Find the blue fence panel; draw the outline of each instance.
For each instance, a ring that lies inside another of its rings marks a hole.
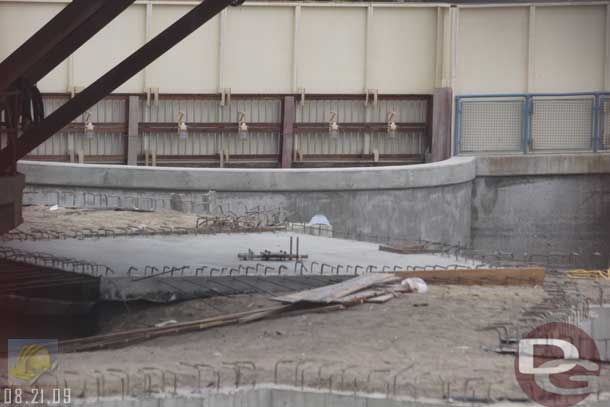
[[[539,93],[525,94],[471,95],[456,96],[455,109],[454,154],[515,153],[545,153],[568,151],[594,151],[610,149],[610,136],[608,136],[609,118],[610,92],[584,92],[580,93],[548,94]]]

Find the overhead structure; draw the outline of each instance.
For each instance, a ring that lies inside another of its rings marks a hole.
[[[0,112],[4,111],[5,122],[0,123],[0,130],[8,134],[8,143],[0,152],[0,172],[16,173],[16,161],[24,156],[166,52],[229,5],[238,6],[245,0],[206,0],[185,15],[50,115],[45,118],[40,94],[35,84],[136,0],[118,0],[110,2],[102,0],[76,0],[71,3],[0,64]]]

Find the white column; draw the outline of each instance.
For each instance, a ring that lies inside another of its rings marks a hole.
[[[153,4],[150,2],[146,3],[145,24],[145,42],[148,43],[152,38],[152,22]],[[143,71],[143,84],[144,88],[143,91],[145,94],[151,86],[150,79],[150,69],[148,65]]]
[[[365,44],[364,73],[363,84],[364,82],[364,92],[371,88],[370,80],[369,76],[371,63],[371,59],[370,55],[372,47],[372,27],[374,15],[374,9],[372,5],[369,5],[367,8],[366,26],[365,37]]]
[[[604,69],[605,73],[605,90],[610,92],[610,2],[606,7],[606,13],[605,36],[606,39],[605,44],[605,65]]]
[[[436,26],[436,35],[435,42],[436,46],[435,63],[435,78],[434,87],[442,87],[443,71],[443,50],[446,45],[444,42],[444,9],[440,7],[437,7]]]
[[[535,49],[536,19],[535,14],[536,8],[532,4],[529,9],[529,18],[528,41],[528,45],[527,88],[527,93],[535,92],[535,76],[536,72],[535,67]]]
[[[225,33],[227,22],[227,9],[224,9],[219,16],[219,47],[218,70],[218,87],[220,92],[223,93],[225,88],[224,67],[225,43]]]
[[[293,93],[297,93],[299,86],[298,74],[299,54],[299,50],[298,48],[300,35],[301,5],[296,5],[294,9],[293,34],[292,73],[292,87]]]

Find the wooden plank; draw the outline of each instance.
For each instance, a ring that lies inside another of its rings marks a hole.
[[[361,276],[339,283],[328,286],[316,288],[273,298],[273,300],[285,303],[312,302],[315,303],[331,303],[336,302],[342,298],[354,293],[375,285],[399,281],[401,277],[393,273],[375,273]]]
[[[513,286],[526,285],[542,285],[544,281],[545,269],[540,267],[523,267],[519,268],[479,269],[436,270],[424,271],[402,271],[395,273],[403,279],[411,277],[420,277],[429,284],[477,285],[509,285]]]
[[[389,252],[401,254],[408,254],[427,253],[436,252],[433,250],[429,249],[424,245],[411,245],[408,244],[404,245],[380,245],[378,250]]]
[[[390,294],[386,294],[370,298],[365,301],[368,303],[379,303],[377,304],[385,303],[391,300],[391,299],[396,298],[394,294],[388,293]]]

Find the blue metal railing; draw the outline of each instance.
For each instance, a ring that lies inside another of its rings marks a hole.
[[[473,151],[463,151],[461,147],[463,139],[462,128],[464,116],[463,107],[464,101],[476,99],[476,102],[483,102],[496,103],[505,99],[510,99],[521,102],[520,144],[520,150],[524,155],[532,151],[532,117],[535,104],[537,98],[555,98],[559,101],[577,97],[585,99],[590,98],[592,102],[591,127],[591,139],[589,151],[597,152],[601,149],[610,147],[601,145],[601,132],[605,130],[601,120],[610,112],[604,112],[603,103],[610,103],[610,92],[602,91],[594,91],[592,92],[552,93],[514,93],[492,94],[470,94],[455,96],[455,107],[454,115],[455,119],[454,134],[454,154],[458,155],[461,153]],[[498,152],[502,150],[479,150],[478,153],[493,152]]]

